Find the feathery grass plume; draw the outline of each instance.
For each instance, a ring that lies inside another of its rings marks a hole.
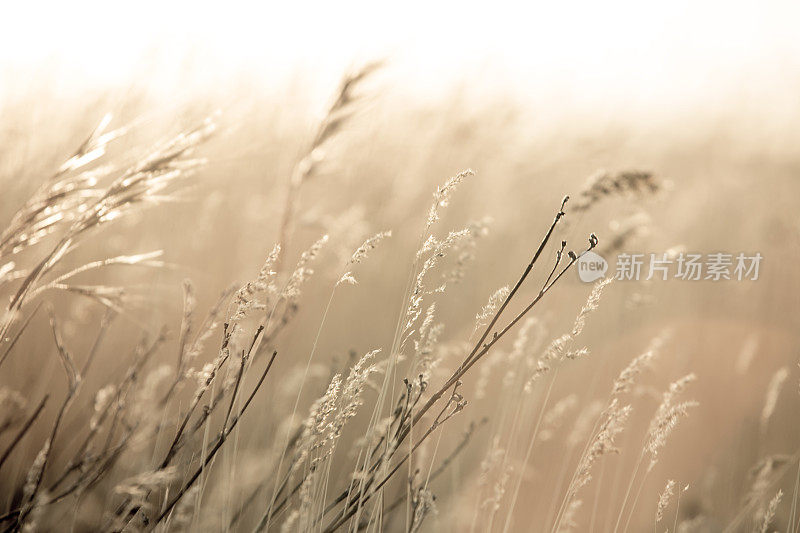
[[[334,374],[324,395],[314,402],[300,432],[294,458],[289,467],[287,478],[296,472],[304,471],[298,488],[298,507],[291,512],[284,525],[289,524],[302,530],[310,528],[314,521],[316,513],[315,509],[321,499],[325,482],[322,476],[324,465],[332,456],[338,439],[345,424],[355,414],[362,401],[361,396],[366,379],[373,367],[369,362],[376,352],[370,352],[363,357],[351,370],[347,380],[343,382],[341,374]]]
[[[354,205],[330,215],[320,206],[314,205],[308,207],[299,219],[297,223],[306,228],[318,227],[325,229],[325,233],[336,237],[336,241],[330,252],[335,261],[345,266],[349,265],[355,250],[372,234],[372,227],[367,218],[366,209],[363,205]]]
[[[476,321],[472,336],[477,332],[479,328],[487,324],[489,319],[492,317],[498,308],[507,297],[510,292],[510,288],[506,285],[496,290],[489,298],[487,303],[476,316]]]
[[[24,277],[27,275],[27,271],[22,269],[16,270],[16,261],[10,261],[0,266],[0,288],[3,285]]]
[[[206,344],[219,327],[224,307],[229,298],[235,292],[235,286],[230,286],[222,292],[219,298],[215,304],[208,312],[205,318],[201,324],[194,339],[186,348],[184,358],[186,364],[192,363],[204,349]]]
[[[360,263],[367,258],[369,252],[377,247],[383,240],[392,236],[392,231],[382,231],[365,240],[361,246],[355,250],[349,261],[349,264],[356,264]]]
[[[469,249],[482,230],[480,225],[473,224],[459,231],[450,231],[446,237],[440,241],[433,233],[429,233],[431,227],[438,218],[439,209],[447,206],[452,193],[466,176],[475,174],[470,170],[462,172],[455,176],[448,179],[444,185],[437,188],[423,234],[424,242],[416,252],[415,277],[405,310],[405,320],[400,335],[398,354],[402,354],[404,347],[414,331],[413,329],[422,312],[422,304],[425,297],[437,293],[443,293],[448,282],[458,278],[466,258],[463,263],[460,256],[454,274],[444,275],[442,283],[437,287],[430,289],[426,288],[426,277],[444,256],[463,245],[463,249]],[[427,256],[418,269],[416,263]]]
[[[78,386],[82,380],[82,378],[71,354],[66,348],[63,342],[60,329],[54,311],[50,307],[49,312],[50,324],[59,359],[64,369],[68,382],[69,391],[68,396],[69,400],[74,394]]]
[[[27,473],[25,482],[22,488],[22,501],[19,514],[16,519],[15,525],[8,530],[18,530],[20,526],[25,527],[27,526],[27,530],[35,530],[35,525],[39,518],[35,514],[37,510],[37,505],[44,505],[48,503],[47,498],[41,490],[44,474],[51,452],[54,432],[51,432],[51,436],[47,438],[43,446],[40,450]]]
[[[417,260],[427,255],[415,279],[406,313],[406,321],[401,339],[401,351],[413,331],[413,327],[420,316],[424,297],[444,292],[450,283],[456,283],[463,279],[467,264],[474,258],[474,250],[477,239],[484,235],[486,231],[485,225],[481,223],[472,223],[462,230],[449,232],[445,239],[439,240],[431,233],[417,253]],[[457,253],[454,268],[442,274],[438,285],[432,288],[427,288],[426,279],[443,258],[455,252]]]
[[[106,409],[111,403],[116,392],[116,387],[112,383],[98,390],[95,394],[93,411],[93,413],[89,423],[89,428],[93,429],[97,428],[101,417],[104,416]]]
[[[268,255],[257,276],[253,281],[249,281],[236,292],[233,302],[234,309],[229,320],[231,328],[235,329],[241,320],[243,320],[251,309],[258,305],[257,297],[265,294],[268,300],[277,295],[277,289],[275,283],[275,279],[277,274],[274,268],[280,255],[281,249],[280,245],[276,244]]]
[[[612,195],[631,194],[651,194],[659,191],[663,186],[651,172],[635,171],[623,171],[616,173],[601,171],[590,177],[587,183],[580,192],[572,209],[578,212],[586,211],[603,199]]]
[[[578,405],[578,396],[575,394],[571,394],[560,400],[544,414],[542,421],[542,427],[538,434],[541,441],[549,441],[554,437],[555,433],[561,426],[567,413],[573,409]]]
[[[382,231],[365,240],[363,244],[356,249],[347,263],[347,266],[358,264],[362,262],[367,257],[369,252],[378,246],[379,243],[385,239],[391,237],[392,233],[391,231]],[[337,285],[344,283],[357,284],[357,281],[351,271],[347,270],[337,282]]]
[[[450,178],[441,186],[437,188],[433,195],[434,201],[430,208],[427,220],[427,229],[439,220],[439,210],[448,206],[452,195],[455,190],[463,181],[467,177],[475,175],[471,169],[467,169]]]
[[[382,442],[390,428],[397,422],[398,413],[396,412],[391,415],[385,417],[380,420],[362,436],[357,439],[357,446],[352,449],[350,453],[350,457],[354,456],[358,449],[359,448],[367,446],[371,447],[377,445]]]
[[[115,219],[131,210],[145,205],[161,203],[170,199],[165,193],[171,185],[205,163],[204,159],[190,159],[186,157],[202,142],[206,140],[217,128],[209,117],[199,126],[187,132],[179,134],[163,145],[154,150],[112,182],[100,198],[82,217],[78,219],[69,232],[75,234],[83,232]]]
[[[466,226],[467,238],[466,238],[455,243],[452,251],[456,253],[453,267],[441,275],[441,280],[436,290],[438,292],[443,292],[447,285],[459,283],[464,279],[469,264],[475,259],[478,240],[489,233],[489,227],[491,223],[491,219],[487,217],[481,220],[473,221]]]
[[[431,261],[429,265],[423,264],[422,271],[425,273],[437,264],[439,258],[443,257],[445,252],[455,247],[456,243],[467,238],[470,233],[469,228],[465,228],[457,231],[450,231],[446,237],[440,241],[431,233],[421,247],[417,252],[417,258],[421,258],[430,252],[433,252],[429,256],[428,261]]]
[[[766,509],[763,513],[763,518],[759,529],[759,533],[766,533],[775,516],[779,504],[782,498],[783,494],[782,490],[779,489],[775,496],[770,501]]]
[[[0,436],[7,429],[15,425],[24,419],[24,410],[27,403],[25,399],[19,392],[4,387],[0,389]]]
[[[384,64],[380,60],[366,64],[355,70],[344,75],[334,98],[318,128],[315,136],[310,145],[306,159],[299,165],[301,173],[297,179],[304,180],[311,176],[322,155],[319,151],[323,144],[330,139],[337,133],[356,110],[355,105],[359,103],[361,98],[357,93],[358,87]]]
[[[551,366],[548,362],[548,358],[543,356],[536,359],[535,364],[529,368],[530,372],[530,376],[525,383],[523,390],[526,394],[530,394],[534,389],[535,382],[544,375],[551,370]],[[560,338],[552,341],[545,354],[550,353],[556,346],[558,347],[562,346],[564,342],[563,338]]]
[[[793,458],[785,455],[774,454],[766,457],[758,462],[749,472],[749,476],[752,480],[751,485],[745,497],[745,507],[752,507],[756,505],[765,498],[767,492],[772,484],[787,466],[793,463]]]
[[[783,386],[788,377],[789,372],[787,367],[781,367],[772,377],[768,386],[764,404],[760,418],[760,431],[762,436],[766,434],[769,422],[773,414],[777,404],[778,397]]]
[[[406,321],[404,325],[400,352],[408,339],[416,322],[422,313],[422,303],[425,296],[443,292],[446,286],[446,282],[434,289],[427,289],[425,284],[426,276],[439,262],[443,258],[462,241],[469,239],[471,234],[468,229],[455,232],[451,231],[442,241],[438,241],[432,234],[421,249],[417,252],[418,258],[428,254],[415,279],[410,298],[405,315]]]
[[[12,221],[0,237],[0,258],[18,254],[35,245],[51,234],[75,221],[81,212],[100,196],[101,192],[96,189],[98,181],[108,176],[112,170],[109,166],[91,171],[86,171],[74,176],[65,176],[43,185],[20,211],[15,214]]]
[[[337,286],[338,285],[345,283],[353,285],[357,285],[358,283],[357,279],[354,276],[351,271],[346,271],[340,278],[337,282]]]
[[[112,113],[107,113],[103,117],[98,125],[78,148],[71,158],[66,161],[57,171],[61,173],[84,166],[90,162],[95,160],[104,154],[108,143],[122,136],[127,133],[128,128],[124,127],[104,133],[113,118]]]
[[[23,502],[32,502],[41,482],[44,470],[51,447],[51,440],[47,439],[37,455],[27,473],[25,483],[23,487]]]
[[[495,436],[480,466],[479,486],[484,487],[491,485],[491,495],[482,501],[480,505],[481,509],[486,509],[492,514],[499,510],[501,501],[506,492],[506,486],[512,472],[511,465],[504,465],[504,457],[506,454],[506,450],[500,447],[500,436]]]
[[[128,129],[122,128],[103,134],[111,119],[111,115],[107,113],[95,129],[79,147],[70,159],[63,163],[59,169],[38,189],[30,199],[14,216],[0,236],[0,258],[9,254],[17,254],[27,247],[32,246],[64,224],[70,222],[99,195],[96,187],[98,180],[112,172],[109,167],[96,169],[75,174],[70,173],[87,165],[103,156],[108,143],[124,134]]]
[[[299,298],[302,286],[314,273],[313,269],[309,266],[317,257],[329,239],[328,235],[323,235],[320,239],[315,242],[309,249],[303,252],[282,293],[282,297],[291,303],[295,303]]]
[[[174,511],[170,517],[169,522],[160,524],[156,531],[165,533],[168,531],[189,531],[195,514],[201,487],[196,485],[189,490],[181,501],[176,506]]]
[[[300,516],[300,509],[293,509],[289,514],[282,524],[280,529],[281,533],[289,533],[293,531],[299,531],[300,529],[297,524]]]
[[[615,254],[625,249],[628,244],[635,239],[648,235],[651,231],[652,221],[651,217],[645,212],[638,212],[621,220],[612,220],[609,224],[610,235],[602,246],[602,250],[604,254],[611,255]]]
[[[585,442],[593,428],[593,425],[603,411],[603,403],[598,400],[594,400],[589,405],[582,409],[575,422],[571,431],[566,440],[567,448],[575,448],[580,443]]]
[[[196,382],[195,396],[198,397],[202,396],[203,394],[212,383],[216,376],[216,372],[221,368],[227,355],[228,354],[218,356],[215,361],[204,364],[200,371],[193,368],[188,369],[186,373],[186,378]]]
[[[124,497],[125,506],[124,513],[119,513],[115,518],[112,526],[115,531],[126,527],[129,515],[138,515],[142,511],[151,511],[155,509],[150,499],[151,494],[168,488],[171,483],[179,478],[180,472],[177,467],[172,466],[167,468],[148,471],[136,475],[121,482],[114,487],[113,492]],[[148,525],[147,520],[142,525]]]
[[[329,443],[334,431],[333,422],[340,399],[342,384],[341,374],[335,374],[332,379],[324,395],[315,401],[303,425],[303,431],[300,438],[298,449],[298,463],[305,460],[314,452]],[[313,459],[312,463],[316,463],[320,459]]]
[[[613,278],[605,278],[596,282],[586,301],[577,316],[570,332],[553,339],[536,362],[524,386],[524,391],[529,394],[533,389],[535,382],[550,370],[553,364],[559,364],[568,359],[578,359],[586,356],[590,353],[586,347],[573,348],[574,340],[580,336],[584,329],[587,317],[599,307],[599,302],[605,287],[611,282]]]
[[[573,531],[578,527],[577,518],[577,514],[582,506],[583,501],[579,499],[576,499],[571,501],[564,513],[560,523],[556,532],[559,533],[567,533]]]
[[[289,250],[288,242],[292,232],[292,227],[301,186],[307,181],[316,175],[319,167],[325,159],[325,145],[331,141],[355,112],[360,99],[357,94],[357,90],[361,84],[382,66],[382,62],[374,62],[365,65],[361,68],[345,75],[342,79],[337,92],[325,115],[317,126],[317,130],[297,164],[293,168],[289,183],[279,230],[278,244],[284,249]],[[277,270],[281,270],[281,257],[276,264]]]
[[[155,251],[132,255],[123,255],[87,263],[66,273],[60,275],[31,292],[29,298],[33,298],[45,290],[54,289],[60,289],[69,290],[70,286],[63,283],[64,281],[82,273],[104,267],[115,265],[137,266],[153,268],[160,268],[166,266],[166,262],[155,260],[163,255],[163,250],[157,250]]]
[[[140,419],[143,426],[149,423],[150,414],[160,407],[157,402],[158,398],[157,390],[173,376],[174,370],[168,365],[164,364],[156,367],[148,372],[140,387],[136,392],[135,397],[135,402],[132,407],[132,413],[134,417]]]
[[[102,305],[111,311],[122,314],[126,309],[130,307],[135,300],[128,292],[125,288],[117,286],[83,285],[70,285],[57,283],[59,284],[52,284],[50,288],[56,289],[86,297]]]
[[[613,278],[605,278],[595,283],[587,300],[577,316],[572,330],[571,335],[575,337],[581,334],[584,328],[587,317],[593,312],[599,308],[599,302],[604,289],[613,281]]]
[[[342,516],[335,516],[324,531],[331,533],[353,518],[358,522],[360,518],[360,512],[369,501],[377,494],[381,494],[382,489],[400,469],[405,462],[412,458],[412,454],[422,445],[429,436],[465,408],[468,403],[459,391],[462,381],[456,381],[452,388],[448,386],[440,389],[441,393],[451,390],[446,402],[429,426],[410,448],[404,456],[390,468],[394,455],[410,432],[410,426],[419,420],[413,420],[413,410],[425,391],[425,383],[421,381],[415,400],[409,404],[404,404],[402,395],[398,403],[405,406],[398,430],[398,434],[384,443],[385,447],[371,467],[364,463],[364,467],[357,470],[353,481],[359,483],[358,487],[352,485],[331,505],[336,506],[338,502],[345,500],[354,491],[353,495],[346,503]],[[407,381],[407,399],[414,388],[408,385]],[[424,413],[425,405],[416,414]],[[426,406],[432,405],[426,402]]]
[[[675,480],[668,480],[658,500],[655,518],[655,522],[658,523],[663,519],[665,510],[669,505],[670,500],[673,495],[675,486]]]
[[[304,477],[299,488],[298,498],[299,502],[295,522],[297,531],[308,531],[312,529],[314,518],[313,510],[314,504],[312,490],[316,481],[320,478],[320,472],[315,468]]]
[[[215,127],[211,120],[207,119],[202,125],[185,133],[179,134],[169,142],[153,150],[127,170],[123,172],[104,189],[98,189],[89,202],[80,206],[74,218],[58,241],[42,259],[27,274],[7,306],[5,314],[0,323],[0,340],[5,337],[40,280],[54,269],[59,262],[71,251],[86,233],[130,212],[171,199],[167,191],[170,186],[204,163],[203,160],[186,158],[193,149],[211,135]],[[57,288],[73,291],[95,299],[111,308],[120,307],[121,294],[108,287],[100,288],[58,285]]]
[[[578,465],[577,474],[568,492],[569,500],[584,486],[592,480],[591,471],[593,466],[602,456],[612,453],[618,453],[615,443],[616,437],[623,431],[632,411],[632,407],[628,405],[622,405],[615,397],[606,408],[604,419],[598,430],[593,436],[586,452]]]
[[[640,374],[643,369],[647,367],[656,355],[654,351],[648,350],[633,359],[622,371],[614,382],[612,389],[612,396],[618,396],[622,394],[630,392],[632,386],[634,385],[636,377]]]
[[[440,323],[434,323],[436,308],[436,304],[434,301],[427,309],[425,313],[425,317],[420,325],[417,338],[414,341],[414,353],[411,374],[421,376],[422,380],[427,381],[430,379],[432,370],[436,367],[439,361],[438,355],[435,351],[439,344],[440,338],[444,329],[444,324]]]
[[[166,486],[180,474],[176,467],[170,467],[165,469],[155,470],[142,473],[127,479],[114,487],[114,492],[118,494],[122,494],[141,499],[142,503],[147,503],[141,498],[146,498],[150,493],[154,489]]]
[[[352,367],[348,376],[343,385],[340,402],[334,421],[334,433],[333,438],[338,439],[346,422],[355,416],[359,407],[363,404],[363,393],[368,379],[370,375],[378,371],[378,367],[374,362],[375,356],[381,352],[379,348],[367,353]]]
[[[508,357],[505,353],[498,350],[496,357],[488,358],[485,362],[479,369],[474,391],[474,397],[479,400],[486,398],[492,372],[494,368],[501,364]]]
[[[430,514],[437,514],[437,509],[435,503],[436,498],[430,490],[421,487],[417,489],[414,495],[412,503],[413,509],[413,519],[409,529],[409,533],[418,533],[421,529],[424,519]]]
[[[574,504],[576,497],[580,490],[592,480],[592,468],[601,457],[613,453],[619,453],[614,440],[623,431],[632,411],[632,407],[628,405],[621,405],[618,398],[612,398],[602,413],[603,420],[592,436],[580,458],[576,469],[568,486],[564,499],[561,504],[555,519],[553,529],[557,531],[565,521],[567,513]]]
[[[661,348],[671,334],[670,330],[665,330],[660,334],[653,338],[645,352],[634,358],[620,373],[613,383],[611,394],[613,396],[629,393],[634,384],[636,379],[640,373],[650,366],[653,361],[660,353]]]
[[[40,491],[38,495],[36,496],[32,505],[32,508],[22,524],[21,531],[24,533],[34,533],[41,530],[41,520],[45,517],[47,504],[51,501],[51,495],[46,491]]]
[[[549,369],[536,355],[542,345],[547,334],[546,328],[537,317],[527,317],[519,327],[510,352],[505,359],[508,367],[502,381],[504,387],[512,386],[522,365],[516,364],[522,360],[525,369],[534,372],[543,372]]]
[[[671,434],[681,417],[688,416],[688,409],[699,405],[696,401],[689,401],[677,402],[678,397],[684,392],[689,384],[696,380],[696,376],[691,373],[672,383],[662,397],[662,401],[650,423],[644,450],[650,457],[650,463],[648,467],[648,471],[652,469],[658,459],[658,453],[665,446],[667,437]]]

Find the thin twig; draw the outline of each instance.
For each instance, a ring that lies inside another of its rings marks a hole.
[[[174,507],[192,486],[199,477],[204,469],[212,460],[224,443],[239,421],[263,383],[277,355],[277,351],[274,351],[265,369],[262,373],[258,381],[236,416],[231,421],[230,426],[227,430],[223,429],[207,454],[203,462],[181,488],[165,507],[153,524],[156,525],[165,519],[171,512]]]

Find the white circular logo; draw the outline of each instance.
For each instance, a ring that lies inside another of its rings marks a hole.
[[[608,265],[605,259],[598,254],[592,251],[587,251],[578,258],[577,265],[579,278],[584,282],[592,282],[605,276],[608,269]]]

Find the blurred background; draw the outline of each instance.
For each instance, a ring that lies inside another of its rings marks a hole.
[[[612,531],[624,484],[662,390],[688,371],[699,376],[689,395],[700,403],[676,431],[643,490],[630,530],[650,528],[657,496],[668,477],[686,486],[680,520],[706,515],[708,531],[719,531],[739,509],[751,467],[768,453],[795,454],[800,431],[795,421],[800,320],[800,250],[798,121],[800,117],[800,4],[793,2],[575,2],[463,4],[412,1],[390,6],[372,2],[303,3],[140,2],[120,5],[103,2],[6,4],[0,24],[0,215],[4,223],[75,150],[107,112],[113,116],[110,128],[131,125],[131,131],[109,150],[120,161],[131,161],[139,148],[168,138],[212,116],[219,129],[195,154],[208,160],[173,202],[138,213],[89,238],[68,258],[68,266],[115,255],[161,250],[170,267],[155,271],[113,268],[87,276],[87,282],[125,285],[132,297],[130,309],[112,327],[106,352],[88,380],[97,388],[127,364],[124,357],[143,332],[180,326],[182,278],[194,281],[200,311],[210,307],[226,287],[252,278],[277,239],[288,183],[345,73],[375,59],[384,65],[359,88],[358,110],[326,148],[324,163],[299,193],[294,237],[284,255],[289,265],[323,233],[332,237],[303,296],[297,318],[275,343],[287,356],[276,363],[286,382],[264,392],[263,406],[277,406],[243,435],[243,450],[273,445],[270,435],[291,410],[295,383],[310,351],[331,290],[352,250],[376,231],[392,230],[394,236],[355,271],[360,284],[339,288],[321,334],[303,407],[323,393],[332,369],[346,365],[350,352],[389,349],[432,192],[449,177],[469,167],[477,173],[461,186],[440,222],[444,231],[478,220],[491,220],[461,283],[449,288],[438,309],[448,341],[467,341],[478,311],[495,288],[514,282],[547,228],[564,194],[578,195],[597,171],[650,171],[662,186],[656,194],[609,197],[585,213],[570,215],[556,237],[581,250],[590,231],[605,245],[624,233],[623,252],[760,253],[763,257],[758,281],[620,281],[610,284],[584,335],[592,356],[566,366],[551,396],[556,399],[577,393],[580,406],[605,396],[616,374],[656,336],[670,332],[657,363],[641,380],[632,428],[618,442],[623,454],[609,457],[606,472],[624,472],[589,493],[576,530]],[[437,482],[440,512],[425,525],[432,530],[493,529],[473,519],[471,506],[477,493],[454,488],[477,481],[491,438],[485,430]],[[544,441],[529,464],[521,462],[528,445],[523,431],[508,447],[524,474],[510,529],[525,532],[552,510],[548,481],[558,476],[563,449]],[[56,357],[34,366],[30,358],[53,350],[49,333],[25,336],[25,356],[11,357],[0,372],[0,384],[26,390],[33,399],[64,383]],[[568,329],[591,288],[571,272],[537,310],[552,339]],[[103,308],[87,298],[54,296],[67,342],[77,354],[88,350]],[[503,404],[501,373],[484,372],[489,393],[475,400],[478,371],[464,382],[471,404],[457,425],[495,413]],[[767,432],[759,428],[770,380],[783,367],[789,374]],[[17,450],[3,490],[22,480],[39,445]],[[773,524],[780,530],[790,526],[788,502]],[[166,349],[161,362],[173,362],[174,354]],[[792,474],[782,481],[792,495]]]

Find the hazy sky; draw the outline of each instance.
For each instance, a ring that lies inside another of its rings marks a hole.
[[[787,90],[782,81],[795,78],[800,66],[800,2],[672,1],[571,2],[567,1],[527,2],[493,1],[479,5],[467,2],[440,3],[416,0],[388,3],[372,1],[219,3],[147,1],[130,2],[5,2],[0,23],[0,62],[6,83],[11,75],[26,79],[42,69],[56,69],[63,84],[121,83],[142,68],[172,70],[185,64],[187,52],[194,51],[192,67],[200,70],[199,79],[212,82],[242,69],[270,83],[299,68],[314,72],[324,87],[349,64],[374,57],[389,57],[412,86],[427,88],[431,83],[467,73],[479,80],[488,77],[522,86],[563,85],[597,95],[622,94],[646,99],[706,93],[713,87],[756,93]]]

